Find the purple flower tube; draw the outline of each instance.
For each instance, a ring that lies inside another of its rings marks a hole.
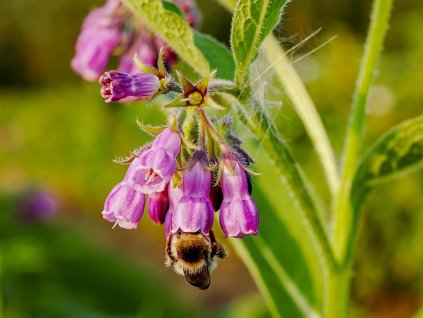
[[[226,237],[242,237],[249,234],[256,235],[258,231],[259,218],[256,206],[250,194],[249,193],[246,172],[241,168],[239,164],[235,162],[234,167],[232,162],[224,166],[220,182],[222,187],[223,195],[223,201],[220,210],[219,218],[221,227]]]
[[[105,72],[100,78],[99,81],[103,86],[100,93],[107,103],[114,101],[123,100],[129,97],[134,97],[134,100],[147,100],[153,97],[160,89],[160,81],[158,77],[152,74],[144,74],[140,72],[132,74],[128,74],[115,71]]]
[[[174,234],[178,231],[194,233],[200,231],[207,236],[213,224],[213,208],[209,196],[211,184],[211,176],[210,171],[202,166],[200,162],[197,161],[193,166],[184,173],[183,186],[183,195],[176,207],[172,219],[172,228],[171,232]]]
[[[122,182],[115,186],[107,198],[105,204],[104,209],[102,213],[104,218],[110,222],[114,222],[122,228],[131,229],[136,229],[144,211],[145,199],[145,195],[141,192],[139,190],[137,185],[130,184]]]

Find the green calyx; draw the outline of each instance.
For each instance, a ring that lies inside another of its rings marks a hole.
[[[189,102],[188,100],[189,105],[193,106],[198,105],[200,105],[203,99],[203,97],[200,92],[196,91],[192,93],[188,95]]]

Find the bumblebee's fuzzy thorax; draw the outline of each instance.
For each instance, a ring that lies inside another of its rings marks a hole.
[[[177,258],[182,265],[187,268],[191,271],[196,271],[200,269],[207,264],[208,259],[211,252],[211,243],[201,234],[186,233],[186,234],[175,236],[171,244],[172,254],[177,256]]]
[[[200,233],[188,233],[180,232],[169,236],[166,249],[166,265],[173,267],[177,274],[184,275],[189,283],[201,289],[207,289],[210,284],[210,273],[217,267],[217,263],[213,256],[217,256],[221,258],[226,257],[226,253],[222,246],[216,242],[213,233],[208,237]]]

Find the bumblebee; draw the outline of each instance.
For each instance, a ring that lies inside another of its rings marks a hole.
[[[179,230],[177,233],[169,235],[166,246],[166,265],[172,267],[176,273],[183,275],[190,284],[202,290],[208,289],[210,285],[210,275],[217,266],[217,261],[215,257],[223,259],[227,257],[227,252],[221,244],[216,241],[213,231],[210,231],[208,237],[200,232],[192,233],[186,233]]]

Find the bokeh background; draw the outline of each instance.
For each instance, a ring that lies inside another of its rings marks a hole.
[[[135,126],[135,118],[161,125],[166,119],[158,108],[139,103],[129,105],[105,104],[99,94],[99,84],[84,82],[70,70],[74,44],[84,16],[102,1],[62,0],[14,0],[0,3],[0,316],[17,317],[268,317],[267,310],[252,279],[228,242],[224,242],[231,254],[213,275],[211,288],[205,292],[190,287],[184,279],[163,266],[165,240],[163,229],[144,217],[137,231],[114,229],[100,215],[104,200],[111,188],[122,178],[125,168],[110,162],[117,155],[125,155],[149,139]],[[423,172],[415,172],[375,190],[366,204],[356,250],[351,317],[411,317],[423,302]],[[370,1],[366,0],[295,0],[287,7],[281,26],[275,31],[284,47],[293,47],[313,32],[321,28],[319,33],[290,54],[317,106],[339,159],[360,57],[369,20]],[[375,86],[370,99],[365,146],[369,145],[396,123],[421,114],[423,102],[423,2],[416,0],[395,1],[393,16]],[[323,197],[327,197],[322,174],[302,125],[282,93],[282,106],[272,106],[271,110],[284,136],[308,175],[317,184]],[[214,1],[198,0],[202,14],[201,30],[227,43],[231,16]],[[246,142],[263,175],[256,178],[256,189],[277,186],[279,180],[272,180],[272,166],[257,143]],[[255,191],[256,199],[261,203],[265,191]],[[283,205],[288,195],[281,193],[277,205]],[[240,126],[239,134],[248,141],[249,135]],[[314,53],[316,47],[337,36]],[[267,211],[261,211],[263,219]]]

